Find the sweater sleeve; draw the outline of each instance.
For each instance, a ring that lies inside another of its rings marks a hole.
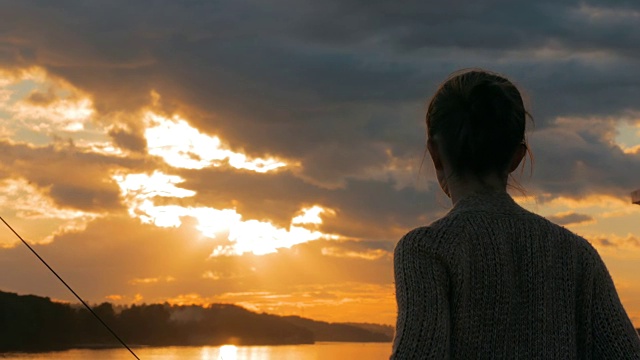
[[[640,359],[640,338],[635,330],[620,301],[612,279],[600,257],[596,255],[596,266],[593,280],[592,325],[594,348],[594,359]]]
[[[420,234],[415,231],[406,235],[397,245],[394,254],[394,269],[398,315],[391,359],[444,359],[449,358],[450,324],[450,314],[448,296],[448,277],[446,269],[443,264],[419,245],[427,234]]]

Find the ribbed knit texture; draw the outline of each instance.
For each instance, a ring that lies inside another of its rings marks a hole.
[[[506,193],[472,194],[461,199],[447,215],[428,226],[415,229],[403,237],[396,247],[394,260],[398,318],[391,359],[640,359],[640,340],[620,301],[610,276],[598,253],[586,240],[547,220],[522,208]]]

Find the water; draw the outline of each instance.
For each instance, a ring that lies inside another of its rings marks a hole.
[[[133,351],[143,360],[270,360],[274,359],[283,360],[319,360],[323,359],[342,360],[352,359],[377,360],[388,359],[391,351],[391,343],[339,343],[321,342],[311,345],[261,346],[234,346],[230,345],[211,347],[175,347],[137,348]],[[41,360],[84,360],[89,359],[104,360],[135,360],[131,354],[123,348],[116,349],[84,350],[77,350],[32,354],[0,353],[0,359]]]

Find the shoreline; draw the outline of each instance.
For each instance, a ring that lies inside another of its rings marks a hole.
[[[160,345],[139,345],[141,344],[128,345],[131,349],[164,348],[176,348],[199,347],[221,347],[227,345],[233,345],[239,347],[270,347],[293,346],[313,345],[334,344],[382,344],[392,344],[392,341],[316,341],[312,343],[290,343],[268,344],[201,344],[179,345],[174,344]],[[112,350],[121,348],[126,351],[126,349],[122,345],[100,344],[83,344],[64,348],[43,349],[35,350],[12,350],[6,351],[0,350],[0,358],[6,357],[7,355],[18,354],[33,354],[59,352],[74,350]]]

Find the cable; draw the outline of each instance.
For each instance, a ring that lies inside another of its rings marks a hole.
[[[126,343],[90,308],[90,307],[61,277],[47,264],[47,263],[17,232],[0,216],[0,220],[15,234],[44,265],[61,281],[67,288],[96,318],[128,351],[137,359],[141,360]]]

